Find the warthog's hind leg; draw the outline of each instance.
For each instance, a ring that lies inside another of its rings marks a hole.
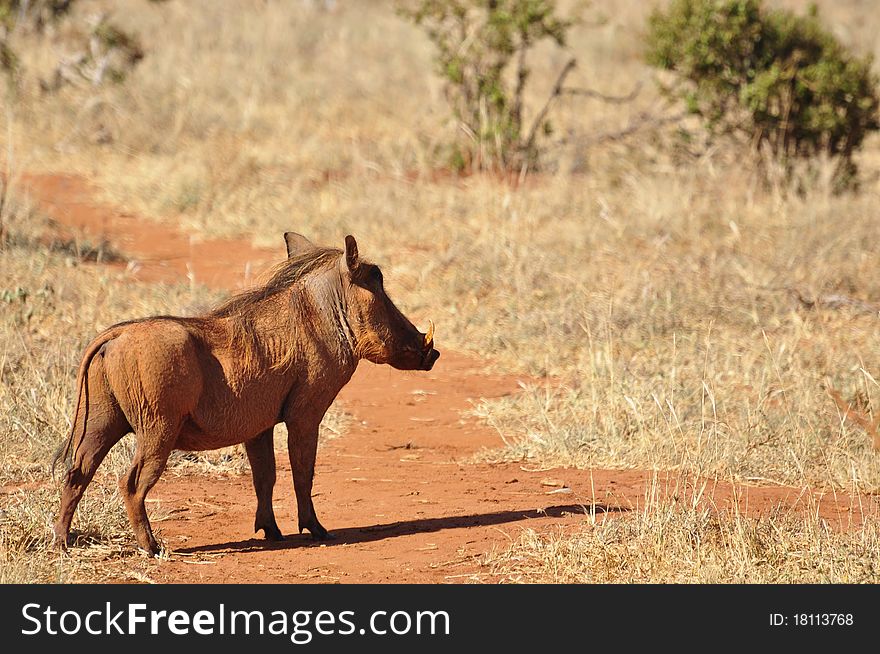
[[[272,504],[273,489],[276,479],[276,469],[273,436],[273,429],[268,429],[255,438],[245,442],[245,446],[252,473],[253,483],[257,497],[257,507],[254,528],[255,533],[263,529],[266,540],[277,541],[283,540],[283,535],[277,525]]]
[[[165,434],[161,437],[138,435],[138,447],[131,467],[126,477],[121,480],[120,485],[124,498],[129,519],[139,546],[152,555],[158,555],[160,548],[153,534],[145,506],[146,495],[159,479],[166,466],[168,457],[177,434]]]
[[[324,540],[332,537],[317,519],[311,496],[318,439],[318,425],[306,427],[292,422],[288,422],[288,448],[293,477],[298,509],[298,523],[300,533],[307,528],[315,540]]]
[[[83,432],[83,422],[85,418],[85,411],[81,411],[74,429],[74,441],[77,445],[68,469],[64,472],[59,515],[54,525],[54,538],[56,546],[65,549],[69,543],[69,534],[74,514],[87,486],[91,481],[97,469],[111,448],[131,430],[125,416],[109,395],[103,375],[98,366],[93,365],[89,381],[93,400],[97,406],[95,398],[108,397],[101,406],[101,411],[92,410],[88,416],[88,423],[85,435],[79,441],[79,437]]]

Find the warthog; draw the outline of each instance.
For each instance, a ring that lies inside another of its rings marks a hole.
[[[268,540],[282,540],[272,506],[275,466],[272,428],[281,421],[287,425],[289,455],[297,501],[300,534],[306,528],[316,540],[329,537],[317,518],[311,498],[319,425],[327,409],[363,359],[405,370],[430,370],[440,355],[433,345],[433,322],[424,335],[404,316],[385,293],[380,268],[360,258],[355,238],[346,235],[344,250],[316,246],[299,234],[285,233],[288,256],[265,285],[239,294],[202,317],[155,316],[121,323],[104,330],[86,349],[77,375],[78,396],[70,434],[54,459],[66,461],[59,515],[53,529],[57,544],[66,547],[74,511],[96,470],[112,446],[130,431],[136,433],[137,447],[130,470],[120,483],[128,515],[139,546],[153,555],[160,551],[145,510],[145,496],[160,478],[172,450],[210,450],[244,442],[257,497],[255,532],[262,529]]]

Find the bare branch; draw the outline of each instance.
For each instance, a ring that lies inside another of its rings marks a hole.
[[[643,86],[644,81],[639,81],[629,94],[622,96],[609,96],[592,89],[580,88],[568,88],[562,89],[562,93],[566,95],[570,95],[593,98],[612,104],[622,104],[630,102],[638,96]]]
[[[511,116],[517,130],[521,127],[522,121],[522,116],[523,96],[526,80],[528,77],[528,71],[526,67],[526,55],[530,44],[525,35],[521,35],[521,39],[517,56],[517,67],[516,84],[513,96],[513,108],[511,112]]]
[[[816,295],[812,296],[797,286],[785,284],[781,285],[763,285],[751,283],[743,278],[744,283],[757,290],[789,293],[804,308],[810,310],[818,309],[839,310],[846,308],[850,309],[857,313],[868,314],[880,317],[880,304],[864,301],[844,294],[836,293]]]
[[[806,297],[799,289],[793,287],[786,289],[793,293],[802,306],[808,309],[817,309],[821,308],[834,310],[838,310],[844,308],[848,308],[860,313],[880,315],[880,305],[864,301],[842,294],[834,294],[820,295],[813,298]]]
[[[688,111],[682,111],[669,115],[658,115],[645,112],[642,112],[632,119],[627,126],[619,130],[601,133],[588,139],[581,139],[577,141],[580,146],[589,147],[604,142],[621,140],[645,128],[654,127],[658,127],[667,124],[677,122],[688,116]]]
[[[566,78],[576,66],[576,59],[572,58],[566,64],[561,71],[551,92],[551,93],[544,106],[536,116],[529,131],[528,135],[522,147],[526,152],[533,148],[538,129],[543,122],[553,103],[563,92],[563,85]]]

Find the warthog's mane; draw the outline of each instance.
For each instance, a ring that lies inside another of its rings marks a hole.
[[[324,248],[316,247],[286,260],[275,267],[269,280],[266,284],[238,293],[218,306],[210,312],[209,317],[227,317],[242,316],[247,314],[267,299],[287,290],[313,272],[328,269],[337,262],[342,254],[341,250],[334,248]]]
[[[263,347],[259,344],[257,334],[270,337],[277,327],[269,327],[261,316],[261,308],[266,301],[287,291],[314,273],[329,270],[339,264],[342,251],[338,249],[316,247],[289,258],[275,267],[268,282],[263,285],[236,294],[215,308],[206,315],[195,319],[205,329],[214,329],[216,319],[230,319],[229,346],[235,348],[241,361],[246,368],[259,369],[263,360]],[[288,347],[281,358],[270,365],[274,368],[281,368],[291,364],[296,354],[296,348]],[[300,315],[315,311],[313,305],[292,299],[291,309]],[[291,328],[295,328],[295,323],[291,323]]]

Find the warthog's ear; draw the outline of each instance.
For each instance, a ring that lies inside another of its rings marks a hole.
[[[287,232],[283,234],[286,243],[288,258],[293,256],[315,248],[314,244],[305,237],[300,234],[293,232]]]
[[[346,263],[349,270],[352,271],[358,266],[358,260],[359,256],[357,243],[355,239],[352,235],[347,235],[345,238],[345,251]]]

